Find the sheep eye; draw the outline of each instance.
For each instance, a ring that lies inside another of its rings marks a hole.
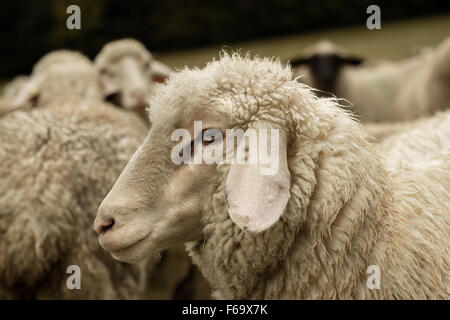
[[[212,144],[214,141],[215,143],[215,137],[213,136],[206,140],[206,135],[203,135],[202,145],[203,144],[205,146]]]
[[[144,65],[144,69],[149,70],[150,68],[150,63],[148,62],[147,61]]]
[[[215,137],[212,137],[211,140],[207,141],[203,141],[203,145],[208,145],[214,142],[215,142]]]
[[[205,146],[209,145],[219,140],[220,140],[221,135],[218,134],[222,132],[218,129],[212,128],[208,128],[210,129],[204,129],[202,132],[202,138],[203,136],[202,142]],[[207,133],[205,132],[209,130],[209,132]]]
[[[206,146],[212,143],[216,140],[214,135],[210,136],[211,135],[205,133],[209,129],[203,129],[205,130],[202,130],[201,136],[197,137],[197,139],[200,139],[201,137],[201,142],[203,146]],[[194,156],[195,147],[195,143],[196,139],[193,139],[191,142],[191,156]]]

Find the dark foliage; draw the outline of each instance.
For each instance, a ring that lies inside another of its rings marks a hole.
[[[228,44],[234,41],[292,33],[299,33],[316,29],[355,24],[364,24],[368,16],[366,9],[369,4],[378,4],[381,8],[382,22],[432,13],[441,13],[450,10],[450,2],[435,0],[400,0],[396,1],[348,0],[266,0],[262,1],[248,0],[212,0],[208,1],[192,0],[94,0],[16,0],[2,2],[0,6],[2,23],[0,44],[2,53],[0,77],[8,77],[20,73],[29,73],[34,62],[45,53],[52,49],[67,48],[80,50],[93,57],[106,41],[126,37],[134,37],[145,43],[150,50],[163,51],[210,44]],[[66,25],[67,14],[65,9],[71,4],[78,4],[81,9],[81,30],[67,30]]]

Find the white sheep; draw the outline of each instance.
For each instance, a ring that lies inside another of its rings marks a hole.
[[[99,76],[91,61],[85,56],[78,52],[65,50],[56,50],[45,55],[35,64],[31,75],[24,80],[14,93],[5,97],[0,106],[0,115],[5,114],[20,109],[40,107],[49,108],[53,106],[59,107],[60,104],[64,104],[68,100],[80,101],[78,100],[101,101],[103,97],[99,82]]]
[[[90,61],[80,54],[65,51],[49,53],[35,67],[27,85],[34,92],[23,91],[17,97],[26,100],[34,96],[37,101],[29,101],[21,106],[30,104],[35,108],[29,109],[24,107],[4,114],[0,121],[0,298],[17,299],[101,299],[138,298],[142,296],[147,276],[146,267],[143,262],[135,266],[118,263],[103,253],[96,240],[95,234],[90,225],[98,206],[131,156],[145,136],[147,125],[137,115],[103,103],[96,70]],[[72,264],[81,268],[81,289],[69,290],[66,284],[69,275],[66,270]],[[154,266],[155,260],[150,262]]]
[[[441,111],[430,117],[425,117],[409,121],[390,122],[372,123],[362,123],[364,130],[373,138],[375,142],[381,143],[385,146],[382,151],[386,151],[392,148],[386,146],[390,144],[396,145],[401,148],[398,136],[401,134],[408,134],[417,128],[423,128],[423,136],[427,135],[428,131],[425,127],[430,126],[439,127],[446,122],[441,119],[447,112]],[[427,142],[425,138],[420,140],[423,141]],[[445,130],[441,131],[445,133]]]
[[[145,112],[149,95],[152,93],[155,82],[164,82],[170,75],[172,71],[169,67],[153,59],[151,53],[147,50],[143,44],[134,39],[120,39],[106,44],[98,54],[95,59],[95,64],[99,71],[101,78],[101,82],[105,96],[119,105],[126,109],[131,109],[137,111],[146,118]]]
[[[23,85],[27,83],[28,79],[28,76],[23,75],[19,75],[7,83],[5,85],[2,90],[2,94],[1,97],[6,98],[11,98],[15,96],[20,90],[23,86]]]
[[[379,156],[358,123],[333,99],[317,98],[311,88],[292,79],[292,71],[276,61],[225,54],[220,60],[210,63],[203,69],[186,69],[172,76],[152,99],[150,118],[154,124],[145,141],[132,158],[99,208],[94,225],[101,245],[120,261],[134,262],[180,242],[187,242],[190,255],[214,289],[216,297],[230,299],[378,299],[394,299],[449,298],[450,247],[449,243],[450,153],[448,149],[435,153],[432,161],[416,163],[399,162],[395,169]],[[198,147],[201,140],[206,153],[221,153],[223,142],[234,138],[227,133],[224,138],[207,138],[207,130],[194,137],[195,122],[200,120],[204,129],[213,128],[223,133],[228,129],[268,129],[279,133],[278,163],[279,170],[274,175],[261,175],[262,164],[175,164],[170,158],[179,154],[173,130],[181,127],[193,137],[193,142],[181,140],[183,145]],[[379,290],[373,287],[366,270],[378,270]],[[446,132],[450,130],[450,123],[446,117]]]
[[[63,65],[67,68],[73,68],[68,71],[76,70],[79,63],[83,64],[84,63],[90,64],[89,59],[80,53],[75,51],[63,50],[56,50],[45,55],[37,62],[33,68],[34,80],[29,76],[21,75],[17,76],[5,85],[2,91],[2,98],[6,99],[10,102],[22,95],[24,95],[20,99],[28,100],[38,90],[39,82],[42,80],[36,75],[43,73],[43,71],[55,66],[59,68]],[[70,64],[74,64],[71,67]]]
[[[99,299],[140,298],[143,292],[147,275],[144,264],[130,265],[118,263],[102,253],[90,224],[95,215],[96,209],[131,156],[143,139],[146,126],[137,124],[125,126],[120,124],[129,114],[103,106],[96,106],[98,114],[105,114],[101,119],[91,115],[92,106],[84,108],[71,107],[67,103],[57,111],[46,109],[21,110],[7,114],[0,121],[0,299]],[[66,284],[69,275],[66,271],[71,264],[81,268],[81,290],[69,290]]]
[[[381,142],[390,137],[396,134],[404,131],[416,125],[414,121],[409,122],[408,120],[403,122],[388,122],[372,123],[370,122],[366,123],[362,123],[364,130],[372,137],[374,142]]]
[[[24,85],[14,97],[14,103],[8,105],[21,106],[15,109],[5,109],[5,115],[18,109],[27,110],[44,110],[53,112],[67,114],[69,118],[96,124],[100,126],[105,125],[130,130],[130,140],[138,131],[142,136],[147,130],[148,124],[130,110],[122,110],[104,102],[98,73],[89,59],[80,53],[64,50],[58,50],[45,55],[35,66],[32,74]],[[149,262],[146,274],[149,278],[146,285],[145,295],[138,295],[139,288],[135,288],[135,293],[127,295],[117,295],[117,297],[144,297],[169,299],[174,298],[208,298],[205,288],[206,282],[192,264],[183,246],[162,253],[162,258],[157,258]],[[58,131],[62,125],[58,116],[54,119],[46,114],[55,124],[50,123],[50,119],[47,125],[50,129]],[[37,134],[35,128],[31,126],[29,135],[32,146]],[[11,130],[21,122],[6,116],[5,121],[13,121]],[[120,151],[120,146],[115,145],[116,141],[104,141]],[[86,135],[91,135],[93,129],[88,126]],[[122,167],[117,168],[117,175],[108,178],[116,179]],[[124,164],[124,159],[109,159]],[[99,297],[107,298],[112,296],[99,293]],[[25,197],[29,189],[25,188],[21,191]],[[77,126],[69,121],[68,127],[72,128]],[[36,295],[35,289],[29,289],[31,295]],[[25,116],[24,124],[32,121]],[[59,290],[53,297],[57,297],[62,294]],[[99,201],[105,195],[100,193]],[[121,288],[121,280],[116,285]],[[175,270],[176,275],[168,273]],[[82,125],[77,130],[84,130]],[[51,172],[44,173],[51,177]],[[130,146],[137,147],[133,142]],[[93,207],[98,208],[99,202]],[[66,204],[62,202],[61,209]],[[140,275],[142,284],[144,278]],[[24,151],[28,150],[25,144]],[[114,157],[105,153],[105,156]],[[85,146],[88,151],[90,146]],[[107,182],[104,188],[108,188]],[[58,278],[51,280],[56,282]],[[38,113],[35,117],[42,115]],[[126,268],[122,271],[127,272]]]
[[[393,102],[394,111],[398,116],[398,120],[409,120],[432,114],[437,111],[450,108],[450,38],[446,38],[434,51],[431,58],[421,65],[403,84],[400,91]]]
[[[401,128],[383,139],[376,146],[377,150],[382,154],[387,156],[391,161],[414,162],[422,162],[426,161],[436,153],[440,153],[450,150],[450,132],[447,127],[450,120],[450,110],[438,112],[433,116],[428,118],[423,118],[409,122],[401,122],[395,125]]]

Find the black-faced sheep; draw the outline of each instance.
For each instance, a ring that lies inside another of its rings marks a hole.
[[[301,76],[299,80],[315,88],[332,93],[339,98],[344,98],[350,102],[350,108],[366,122],[380,122],[410,120],[417,117],[429,115],[435,111],[448,108],[450,103],[449,90],[450,83],[448,75],[450,71],[449,63],[450,59],[449,43],[448,39],[435,50],[426,50],[407,58],[397,61],[382,61],[371,63],[365,63],[357,67],[351,67],[360,61],[335,44],[328,41],[323,41],[306,49],[304,57],[292,60],[291,65],[298,66],[294,73],[294,77]]]
[[[323,40],[316,44],[310,46],[304,49],[301,56],[294,58],[290,60],[290,65],[295,68],[294,77],[301,76],[300,81],[307,84],[312,87],[321,90],[318,94],[334,93],[341,74],[349,66],[357,66],[364,62],[362,58],[357,56],[348,54],[345,49],[327,40]]]

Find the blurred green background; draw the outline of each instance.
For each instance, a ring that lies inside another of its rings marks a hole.
[[[202,65],[218,54],[221,47],[242,48],[256,54],[267,56],[275,55],[285,58],[295,55],[305,46],[324,37],[335,41],[362,55],[372,58],[399,58],[424,45],[434,45],[450,34],[450,1],[424,0],[373,1],[369,0],[307,0],[301,1],[287,0],[243,1],[231,0],[211,1],[189,0],[131,0],[127,1],[111,0],[32,0],[2,1],[1,8],[3,28],[0,28],[2,52],[0,79],[7,79],[19,74],[29,74],[32,66],[42,55],[51,50],[62,48],[79,50],[93,58],[106,42],[123,37],[131,37],[139,39],[154,53],[157,58],[173,67]],[[81,7],[81,30],[67,30],[66,25],[66,7],[75,3]],[[372,3],[381,7],[382,30],[370,30],[366,29],[367,7]]]

